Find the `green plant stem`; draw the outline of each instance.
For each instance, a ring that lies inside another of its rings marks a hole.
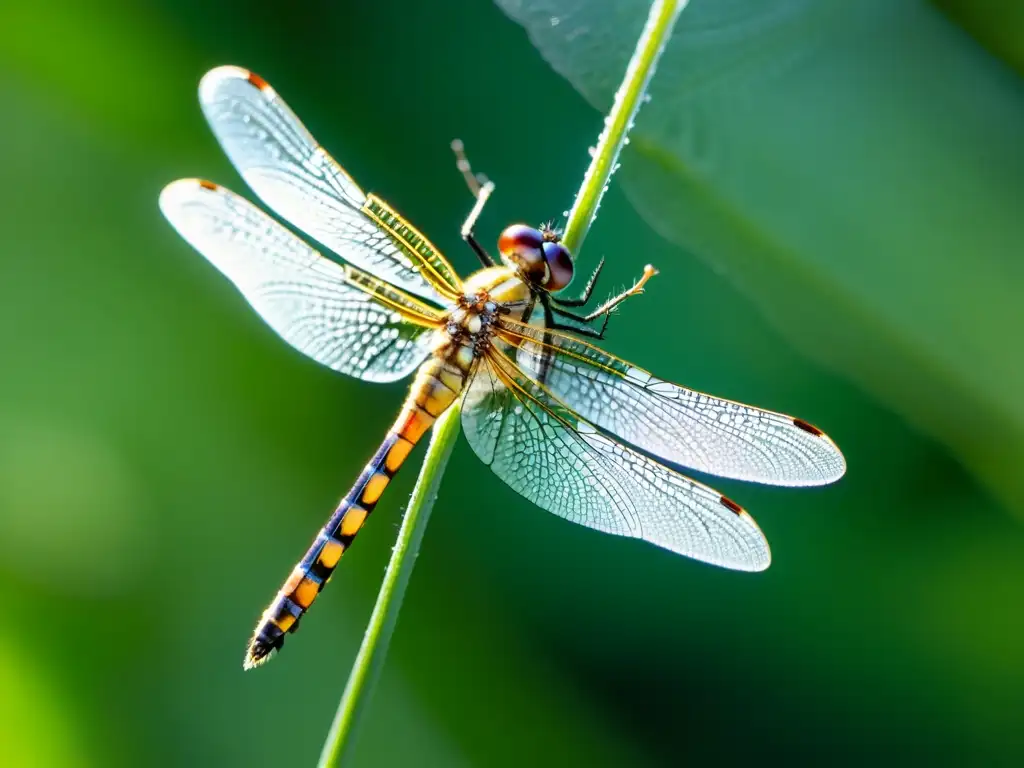
[[[366,632],[320,757],[319,768],[338,767],[351,751],[359,721],[365,712],[383,664],[404,595],[447,461],[457,436],[460,410],[457,401],[435,424],[431,440]],[[672,31],[676,18],[688,0],[655,0],[621,85],[588,169],[569,216],[563,240],[572,253],[577,254],[598,209],[601,198],[617,166],[619,155],[644,97],[658,58]]]
[[[618,164],[618,158],[638,111],[644,100],[649,82],[654,73],[658,59],[672,32],[676,19],[689,0],[655,0],[615,98],[611,111],[605,119],[605,127],[600,136],[590,164],[570,212],[562,240],[571,253],[578,255],[582,244],[597,213],[601,199]]]
[[[361,645],[322,751],[318,765],[322,768],[338,766],[350,755],[360,720],[365,713],[384,662],[403,599],[446,465],[458,434],[460,408],[457,400],[436,422],[421,470],[399,532],[399,536],[386,571],[378,597]]]

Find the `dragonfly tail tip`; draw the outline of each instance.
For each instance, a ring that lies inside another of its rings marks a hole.
[[[277,649],[264,643],[257,639],[254,639],[247,650],[246,656],[243,662],[243,670],[247,671],[260,666],[265,663],[275,654]]]

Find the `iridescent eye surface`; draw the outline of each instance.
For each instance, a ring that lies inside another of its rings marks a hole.
[[[573,278],[573,263],[569,251],[562,243],[554,241],[547,241],[542,244],[543,256],[548,268],[547,273],[547,280],[543,282],[543,287],[550,291],[557,291],[567,286]]]
[[[533,284],[548,291],[558,291],[569,284],[573,276],[573,263],[568,249],[559,242],[557,233],[550,229],[536,229],[520,223],[508,227],[501,233],[498,243],[500,253],[505,261],[519,268],[525,278]]]
[[[546,271],[546,262],[543,250],[544,242],[544,236],[539,230],[520,224],[507,227],[499,236],[498,245],[499,251],[504,259],[520,268],[530,280],[539,282],[544,279]]]

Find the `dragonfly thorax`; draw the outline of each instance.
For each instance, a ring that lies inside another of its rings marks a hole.
[[[457,306],[467,308],[477,307],[479,312],[483,307],[489,301],[495,304],[498,312],[504,314],[508,309],[527,302],[531,296],[531,288],[522,278],[515,267],[507,266],[497,266],[479,270],[468,277],[463,284],[464,295],[459,299]]]
[[[467,307],[461,306],[450,312],[446,329],[449,335],[453,337],[460,336],[477,337],[483,334],[493,322],[497,312],[497,304],[490,300],[486,300]]]
[[[514,269],[509,267],[493,267],[481,270],[468,277],[463,286],[463,293],[448,312],[438,337],[438,342],[434,349],[434,353],[443,357],[464,355],[468,361],[482,354],[489,346],[499,317],[506,316],[518,319],[522,314],[522,309],[530,298],[531,290]]]

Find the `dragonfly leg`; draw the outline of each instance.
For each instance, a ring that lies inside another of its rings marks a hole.
[[[601,316],[605,316],[607,324],[607,316],[620,304],[628,298],[643,293],[643,287],[652,277],[658,274],[657,270],[653,266],[648,264],[644,268],[642,276],[630,288],[611,298],[590,314],[578,319],[589,322]]]
[[[611,313],[620,304],[628,298],[643,293],[643,287],[649,279],[657,274],[657,269],[647,264],[641,277],[627,290],[611,298],[594,311],[587,315],[579,315],[562,308],[545,303],[549,316],[554,319],[552,313],[564,318],[574,321],[575,324],[556,323],[550,327],[560,330],[569,330],[587,336],[603,339]],[[604,318],[600,331],[596,331],[586,324],[595,320],[600,317]],[[553,299],[549,297],[547,302],[558,303]]]
[[[568,331],[579,335],[601,340],[603,340],[608,323],[608,316],[606,315],[600,330],[598,330],[586,325],[570,324],[559,323],[552,316],[552,321],[546,327],[556,330]],[[558,310],[553,310],[553,312],[558,312]]]
[[[597,339],[603,339],[611,315],[606,313],[600,331],[587,324],[591,321],[583,316],[572,313],[554,306],[550,302],[550,297],[542,297],[545,316],[544,317],[546,327],[556,330],[566,330],[584,336]],[[559,322],[556,315],[574,322],[569,323]]]
[[[588,280],[580,296],[576,299],[564,299],[556,297],[552,297],[552,302],[563,307],[581,307],[588,303],[590,299],[598,278],[605,263],[603,256]]]
[[[494,183],[488,180],[484,174],[474,174],[465,152],[463,142],[457,138],[451,142],[451,147],[456,157],[456,166],[461,173],[471,193],[476,200],[473,208],[462,226],[460,233],[463,239],[472,249],[484,267],[496,266],[497,262],[476,239],[473,230],[485,204],[495,187]]]
[[[479,198],[483,187],[488,183],[487,177],[483,174],[474,174],[465,151],[464,144],[461,139],[454,139],[451,143],[451,148],[456,157],[456,165],[457,169],[462,175],[471,193],[475,198]]]

